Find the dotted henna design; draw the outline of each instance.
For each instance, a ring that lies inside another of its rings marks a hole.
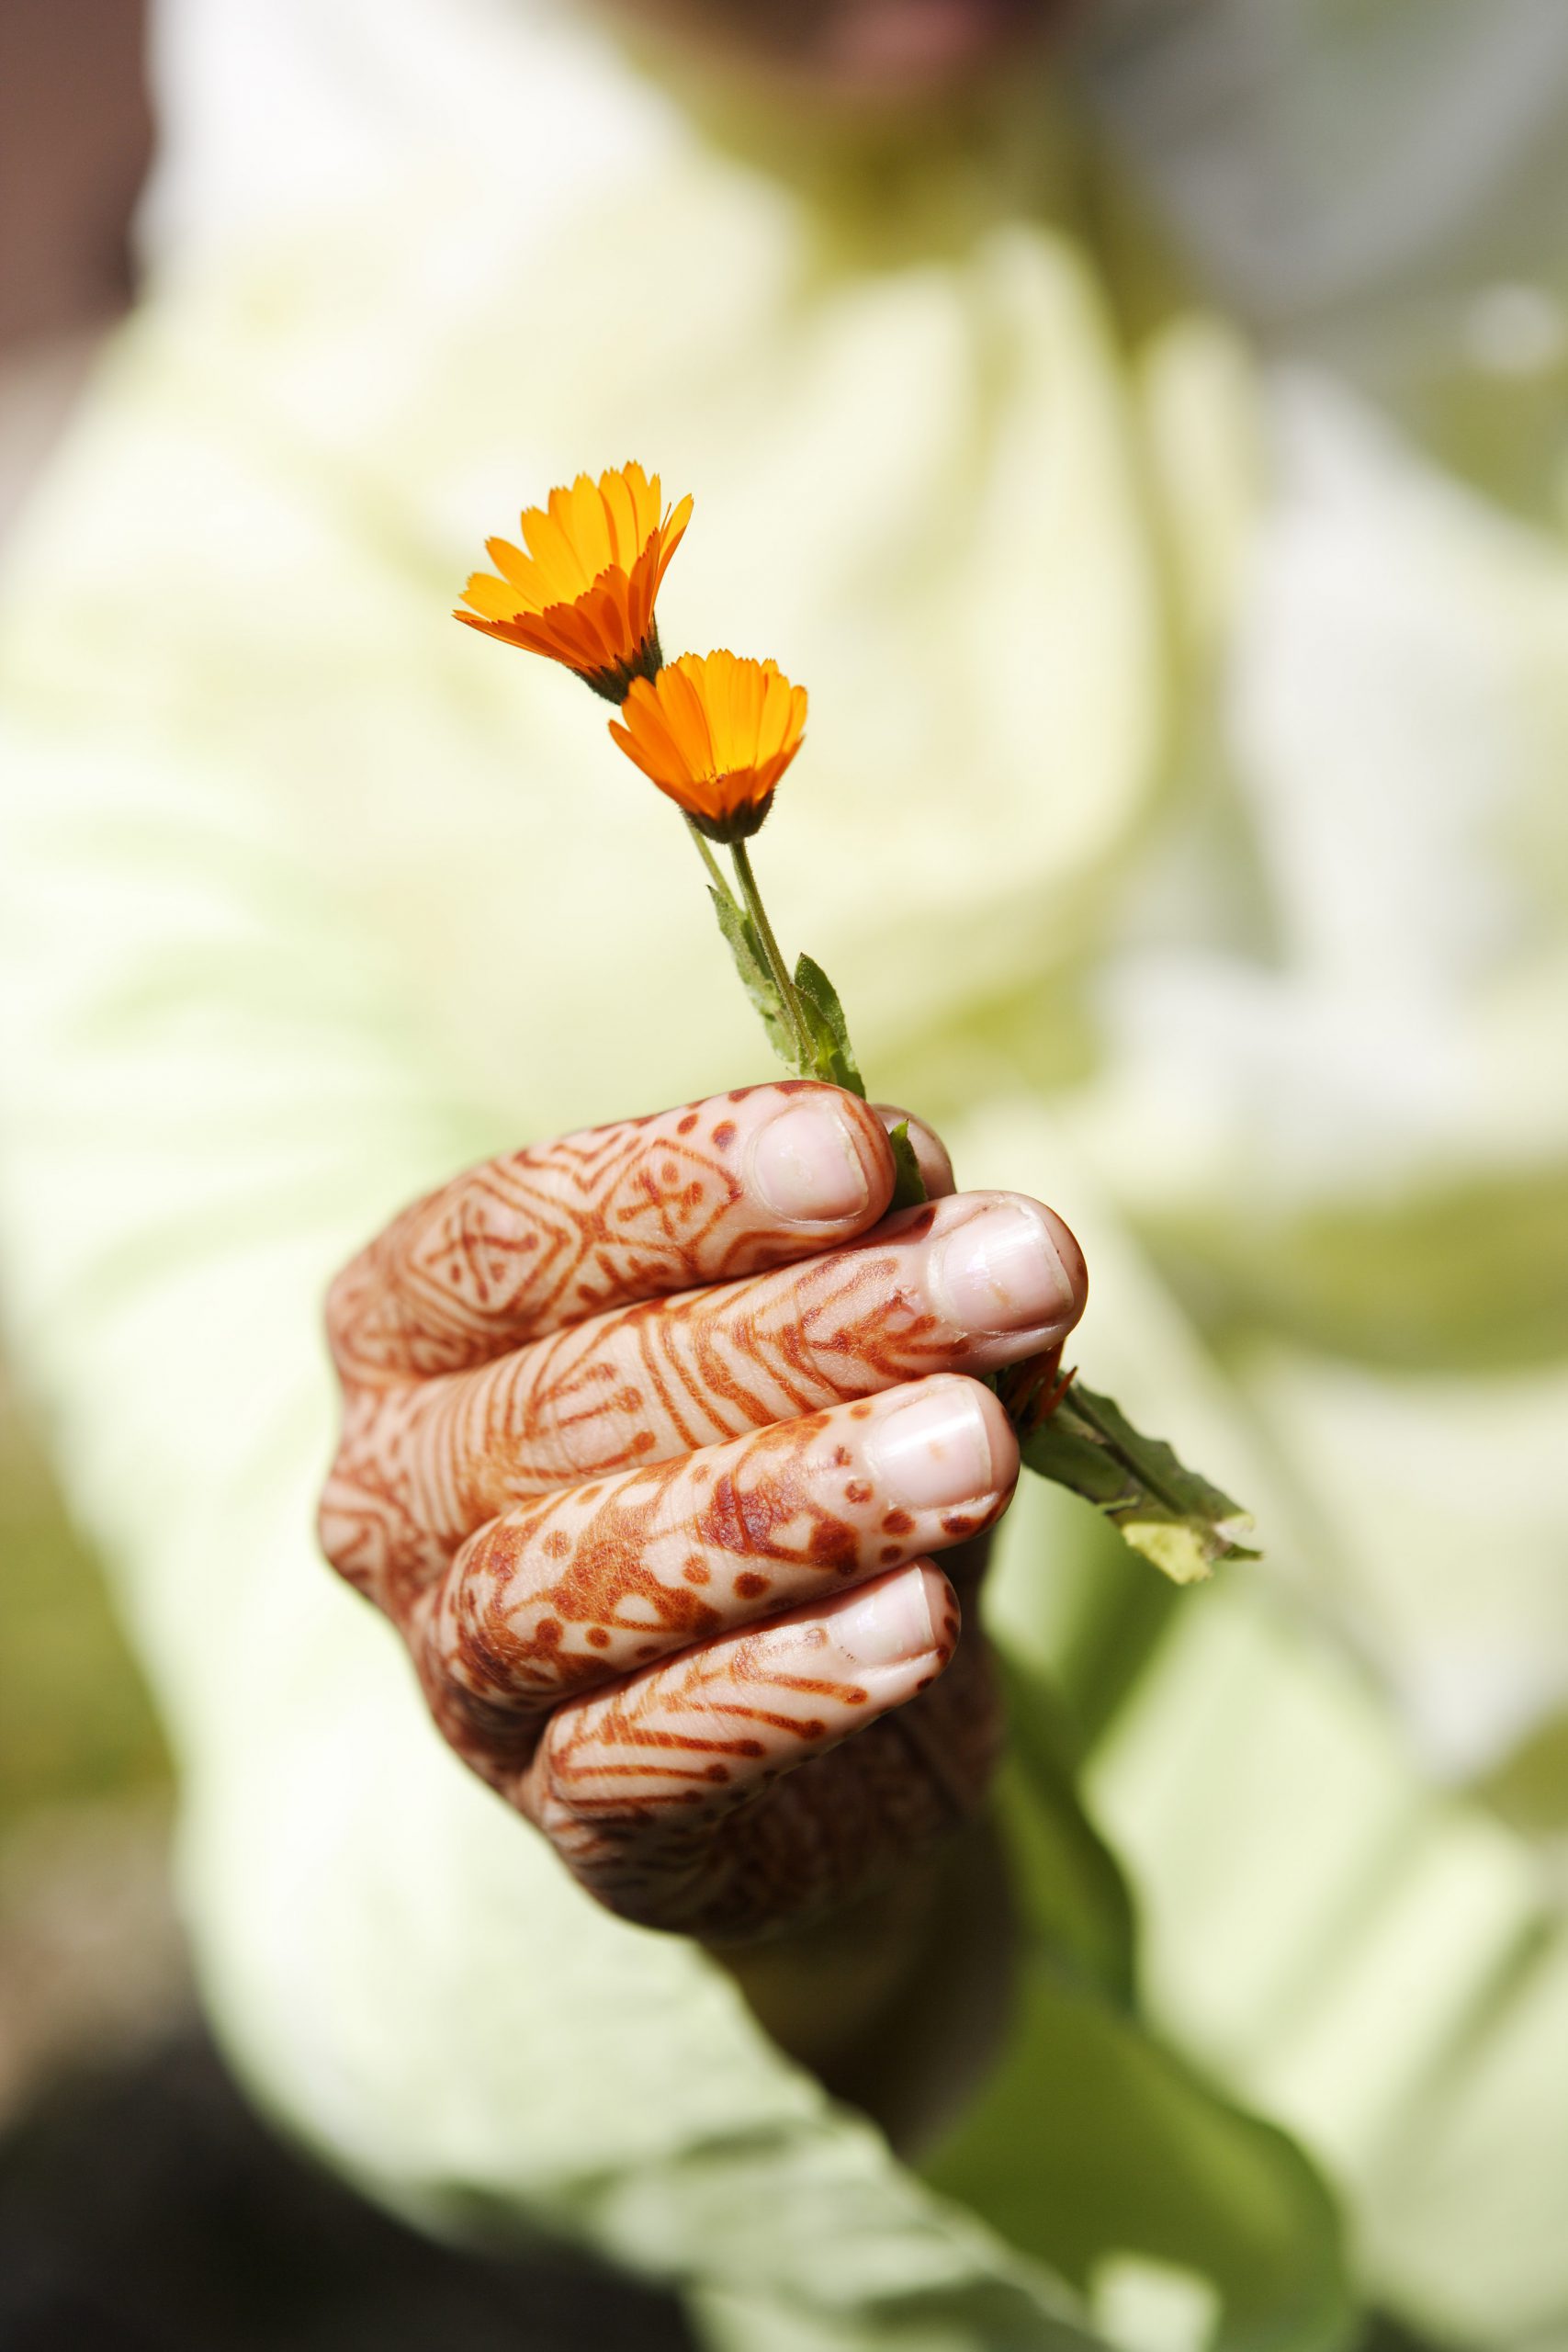
[[[491,1523],[461,1548],[422,1620],[414,1651],[423,1680],[451,1726],[470,1716],[491,1741],[505,1725],[510,1765],[525,1727],[580,1688],[627,1672],[751,1616],[775,1613],[841,1590],[853,1577],[915,1558],[942,1534],[944,1513],[881,1509],[868,1479],[840,1475],[855,1456],[840,1441],[844,1417],[823,1414],[755,1432],[697,1459],[682,1458],[534,1500]],[[988,1522],[1002,1507],[1003,1496],[965,1514],[965,1532]]]

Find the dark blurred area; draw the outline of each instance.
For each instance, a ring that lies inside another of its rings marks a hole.
[[[152,127],[142,72],[144,12],[135,0],[0,0],[0,529],[4,528],[64,415],[97,335],[128,300],[132,283],[129,232],[131,211],[151,156]]]
[[[6,2352],[582,2352],[582,2346],[635,2346],[651,2352],[683,2352],[690,2340],[673,2304],[570,2256],[545,2250],[525,2264],[457,2256],[403,2228],[284,2152],[252,2118],[208,2044],[193,2034],[110,2075],[71,2085],[16,2125],[0,2151],[0,2343]]]
[[[110,316],[130,291],[128,221],[151,154],[152,129],[141,70],[144,17],[135,0],[6,0],[0,11],[0,339],[8,348],[31,337],[70,333]]]

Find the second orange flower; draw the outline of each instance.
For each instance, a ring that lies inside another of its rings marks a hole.
[[[628,691],[620,722],[610,721],[610,732],[622,750],[659,788],[680,806],[694,826],[711,841],[734,843],[756,832],[765,820],[777,784],[801,747],[808,698],[771,660],[761,662],[719,650],[704,657],[686,653],[649,680],[638,678]]]

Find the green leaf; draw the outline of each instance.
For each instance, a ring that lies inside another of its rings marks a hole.
[[[810,956],[802,952],[795,966],[795,983],[812,1032],[813,1042],[819,1045],[824,1065],[817,1073],[863,1099],[866,1091],[849,1036],[845,1016],[840,997],[825,972]]]
[[[791,1031],[750,917],[733,897],[710,885],[709,891],[721,933],[729,947],[738,972],[747,994],[761,1017],[773,1049],[790,1069],[795,1068]]]
[[[802,952],[795,967],[795,983],[815,1054],[809,1073],[864,1099],[865,1088],[849,1035],[841,1001],[828,976],[813,958]],[[894,1211],[922,1203],[928,1198],[906,1119],[890,1131],[889,1139],[895,1161],[896,1182],[888,1210]]]
[[[818,1005],[797,990],[797,1001],[807,1040],[807,1052],[798,1074],[842,1087],[847,1087],[847,1071],[829,1022]]]
[[[1024,1933],[1065,1974],[1126,2012],[1134,2007],[1134,1921],[1131,1896],[1119,1865],[1085,1811],[1075,1776],[1071,1747],[1058,1696],[1038,1674],[998,1647],[997,1661],[1005,1691],[1008,1725],[1007,1752],[998,1774],[996,1799],[1014,1860],[1014,1894]]]
[[[909,1137],[908,1120],[901,1120],[888,1134],[897,1170],[895,1187],[889,1204],[889,1213],[925,1202],[927,1195],[918,1159]]]
[[[1069,1488],[1101,1510],[1128,1543],[1179,1585],[1206,1577],[1218,1560],[1257,1558],[1248,1542],[1254,1531],[1252,1519],[1228,1496],[1183,1464],[1168,1443],[1137,1431],[1112,1399],[1075,1383],[1050,1415],[1021,1440],[1022,1459],[1032,1470]]]
[[[1293,2140],[1217,2094],[1189,2064],[1125,2014],[1064,1975],[1048,1951],[1026,1952],[1019,1971],[1008,2055],[920,2170],[931,2186],[964,2205],[1021,2253],[1047,2265],[1090,2296],[1130,2262],[1178,2275],[1207,2326],[1177,2335],[1226,2352],[1342,2352],[1357,2342],[1358,2322],[1337,2212],[1326,2186]]]

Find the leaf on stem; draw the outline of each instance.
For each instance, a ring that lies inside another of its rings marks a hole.
[[[729,947],[738,972],[747,994],[758,1012],[775,1053],[793,1070],[795,1062],[791,1030],[750,917],[731,895],[710,885],[709,893],[722,934]]]
[[[801,1074],[818,1077],[863,1099],[865,1089],[848,1035],[846,1017],[838,993],[823,970],[808,955],[799,955],[795,972],[795,984],[807,1027],[813,1058],[810,1069]]]
[[[1111,1398],[1074,1383],[1046,1417],[1020,1441],[1022,1458],[1030,1469],[1069,1488],[1104,1512],[1127,1542],[1179,1586],[1207,1577],[1216,1561],[1259,1557],[1249,1545],[1255,1522],[1231,1498],[1181,1463],[1168,1443],[1136,1430]]]

